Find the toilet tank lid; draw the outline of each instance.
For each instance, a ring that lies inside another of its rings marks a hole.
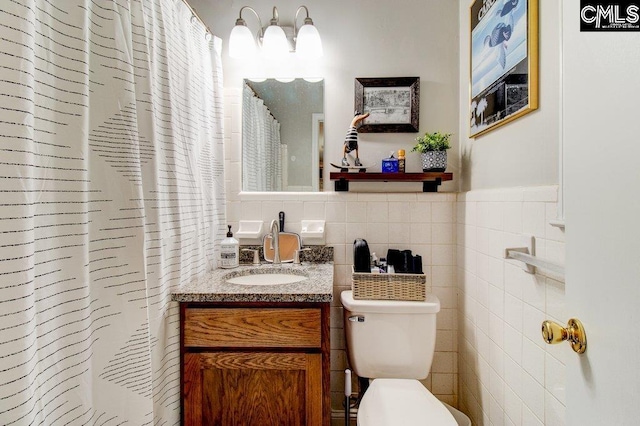
[[[384,300],[359,300],[354,299],[352,290],[341,292],[341,300],[343,307],[352,312],[363,313],[398,313],[402,314],[411,313],[437,313],[440,309],[440,301],[434,294],[427,294],[425,301],[406,301]]]

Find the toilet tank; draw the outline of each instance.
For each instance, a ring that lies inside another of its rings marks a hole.
[[[425,302],[404,301],[354,300],[352,291],[342,291],[341,300],[344,310],[344,326],[350,366],[358,376],[369,378],[391,378],[424,379],[429,373],[434,354],[436,335],[436,316],[440,309],[440,303],[435,295],[427,295]]]

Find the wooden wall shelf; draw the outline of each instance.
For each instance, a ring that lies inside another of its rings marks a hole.
[[[330,172],[330,179],[334,181],[335,191],[341,192],[344,191],[349,191],[349,181],[370,182],[423,182],[423,192],[437,192],[438,188],[442,181],[450,181],[453,177],[453,173],[441,172],[400,173],[358,172],[353,173],[345,172]]]

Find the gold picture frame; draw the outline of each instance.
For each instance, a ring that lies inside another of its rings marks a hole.
[[[498,0],[493,2],[485,0],[473,0],[470,7],[470,98],[469,109],[470,137],[478,137],[537,109],[538,103],[538,0]]]

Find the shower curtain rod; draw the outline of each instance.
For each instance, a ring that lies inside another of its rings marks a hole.
[[[253,87],[251,87],[251,85],[247,83],[245,83],[248,88],[250,89],[253,94],[254,97],[259,99],[263,101],[264,104],[264,100],[259,96],[258,95]],[[279,122],[275,116],[273,114],[267,106],[267,111],[268,109],[269,113],[274,120],[279,123]]]
[[[194,17],[199,20],[201,24],[205,27],[207,33],[211,34],[213,37],[213,33],[196,11],[191,6],[188,2],[187,0],[181,0],[188,8],[191,12]]]

